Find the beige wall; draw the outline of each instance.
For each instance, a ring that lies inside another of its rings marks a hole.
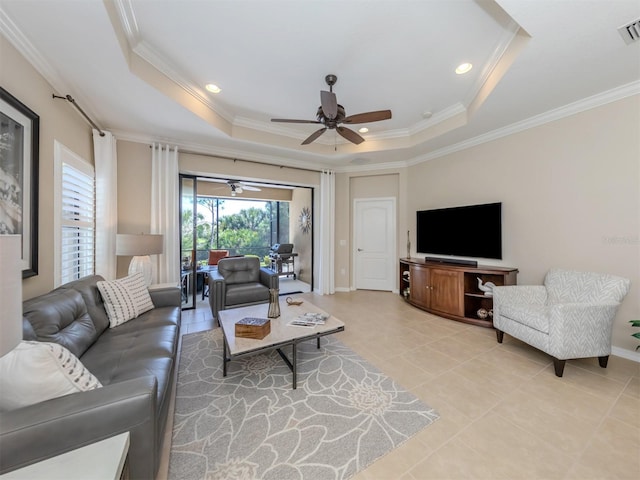
[[[421,209],[500,201],[503,205],[503,260],[482,262],[519,268],[518,284],[540,284],[548,268],[555,267],[609,273],[632,279],[632,287],[618,313],[614,327],[613,345],[633,351],[638,342],[630,336],[633,332],[627,320],[640,318],[640,180],[640,96],[635,96],[408,168],[408,188],[410,192],[408,208],[409,224],[415,246],[415,211]]]
[[[23,280],[23,298],[27,299],[47,292],[54,287],[53,221],[54,213],[53,178],[54,172],[54,140],[57,140],[79,156],[93,164],[93,150],[91,128],[68,101],[52,98],[53,88],[15,49],[4,37],[0,34],[0,85],[40,117],[38,225],[38,275]],[[74,92],[54,92],[62,95],[71,94]]]

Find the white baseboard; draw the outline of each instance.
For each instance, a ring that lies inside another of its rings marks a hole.
[[[618,356],[624,358],[640,363],[640,352],[631,350],[629,350],[618,347],[612,346],[612,355]]]
[[[346,287],[336,287],[335,290],[337,292],[349,292],[351,291],[350,288]]]

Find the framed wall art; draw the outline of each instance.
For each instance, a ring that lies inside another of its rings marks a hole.
[[[22,264],[23,278],[34,276],[38,274],[38,176],[39,154],[39,116],[0,86],[0,234],[18,234],[22,236]]]

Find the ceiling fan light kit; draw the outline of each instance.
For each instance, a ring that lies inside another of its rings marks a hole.
[[[244,191],[261,191],[261,189],[257,187],[246,184],[240,181],[230,180],[227,183],[231,190],[231,196],[234,197],[238,194],[240,194]]]
[[[321,136],[327,129],[335,129],[338,134],[347,140],[357,145],[365,141],[363,137],[354,131],[341,125],[342,124],[354,124],[375,122],[389,119],[393,116],[390,110],[373,111],[347,116],[344,107],[337,103],[337,98],[333,90],[333,86],[337,81],[337,75],[330,74],[325,77],[325,81],[331,90],[327,91],[320,91],[321,104],[316,113],[316,120],[278,119],[271,119],[272,122],[321,124],[323,127],[313,133],[302,142],[303,146],[311,143]]]

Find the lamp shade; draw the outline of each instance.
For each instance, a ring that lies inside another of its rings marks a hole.
[[[123,256],[143,256],[163,253],[163,235],[159,234],[118,234],[116,238],[116,255]]]
[[[16,347],[23,340],[22,323],[22,288],[21,255],[22,239],[20,235],[0,235],[0,353],[0,357],[8,353]]]
[[[154,273],[153,265],[149,256],[150,255],[163,253],[163,235],[157,234],[118,234],[116,237],[116,255],[123,256],[133,256],[130,263],[128,271],[129,275],[136,273],[142,273],[147,287],[152,284]]]

